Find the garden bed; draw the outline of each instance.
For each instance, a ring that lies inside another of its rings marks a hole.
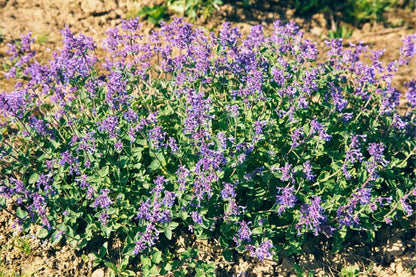
[[[416,274],[416,264],[415,217],[409,217],[410,225],[407,230],[397,226],[387,226],[376,233],[376,239],[371,243],[366,243],[366,235],[360,232],[355,232],[356,240],[347,242],[339,253],[333,255],[327,251],[327,245],[312,235],[304,247],[304,254],[289,258],[282,257],[278,262],[267,261],[261,262],[247,255],[237,255],[232,263],[223,259],[218,243],[214,240],[196,240],[195,236],[184,233],[179,240],[183,243],[183,252],[189,246],[200,249],[200,259],[215,262],[218,276],[285,276],[296,275],[297,271],[314,272],[319,276],[330,275],[337,276],[341,274],[352,276],[361,272],[370,276],[412,276]],[[38,50],[45,61],[51,57],[51,52],[62,46],[60,31],[67,23],[73,31],[79,31],[91,36],[98,41],[104,37],[104,30],[121,23],[121,19],[138,12],[143,4],[153,4],[158,1],[139,2],[133,1],[120,1],[116,4],[109,1],[55,1],[51,4],[40,1],[4,1],[0,2],[0,28],[2,32],[0,55],[2,61],[6,61],[7,44],[18,38],[20,33],[33,32],[39,43]],[[110,272],[103,267],[93,267],[93,262],[85,257],[82,252],[73,251],[68,246],[43,242],[35,237],[36,229],[30,234],[19,233],[12,227],[15,219],[3,210],[0,219],[0,239],[1,249],[0,272],[11,275],[15,273],[39,276],[52,275],[72,276],[101,275]],[[294,20],[305,30],[307,38],[320,41],[319,49],[325,49],[323,41],[329,34],[329,23],[324,14],[317,14],[305,19],[295,17],[293,9],[280,3],[285,1],[270,1],[262,6],[243,7],[241,3],[224,5],[214,12],[212,18],[200,19],[196,23],[214,31],[218,30],[224,21],[230,21],[247,35],[252,25],[263,24],[266,33],[271,31],[273,20]],[[390,61],[398,59],[401,40],[405,35],[414,34],[416,30],[414,11],[397,9],[387,12],[388,23],[366,24],[360,29],[354,29],[352,36],[344,41],[357,43],[361,41],[373,49],[388,49],[381,60]],[[400,87],[403,82],[410,80],[409,76],[415,76],[415,66],[409,66],[398,73],[393,81]],[[0,76],[0,84],[5,91],[11,88],[13,83]],[[108,249],[116,253],[122,250],[116,239]],[[156,27],[143,20],[143,32],[148,33]],[[112,255],[117,263],[117,254]]]

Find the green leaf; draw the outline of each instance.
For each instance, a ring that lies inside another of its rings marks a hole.
[[[132,150],[131,150],[136,162],[140,161],[142,156],[142,152],[144,148],[140,147],[134,147],[136,148],[132,148]]]
[[[117,266],[111,262],[109,261],[107,261],[103,263],[105,264],[105,265],[116,273],[118,270],[117,271]]]
[[[159,264],[161,262],[162,258],[162,252],[158,250],[157,250],[153,253],[152,258],[152,262],[156,264]]]
[[[26,217],[28,214],[28,212],[22,209],[20,208],[22,207],[18,207],[16,210],[16,215],[21,219],[27,218]]]
[[[0,211],[3,205],[4,207],[6,204],[6,197],[0,197]]]
[[[173,221],[169,223],[169,229],[172,230],[176,229],[179,225],[179,224],[180,223],[176,222]]]
[[[263,233],[262,227],[257,227],[253,229],[252,232],[253,235],[259,235]]]
[[[158,275],[159,273],[158,267],[155,265],[153,265],[149,270],[148,267],[145,267],[143,271],[143,275],[146,276],[151,276]]]
[[[167,239],[170,240],[172,239],[172,232],[170,228],[168,227],[170,226],[165,226],[164,229],[164,233]]]
[[[298,277],[302,277],[304,276],[304,272],[302,268],[299,264],[293,264],[293,267]]]
[[[183,2],[179,1],[174,1],[172,2],[168,2],[171,4],[168,6],[169,10],[170,10],[174,12],[179,14],[183,14],[185,10],[184,8],[185,8],[183,4]]]
[[[33,173],[30,177],[28,182],[30,183],[28,184],[33,184],[37,182],[39,178],[39,175],[37,173]]]
[[[219,239],[220,244],[223,249],[224,249],[230,246],[229,245],[228,241],[224,238],[223,234]]]
[[[80,240],[79,240],[76,245],[75,247],[79,250],[82,249],[87,246],[88,242],[89,241],[85,238],[84,238]]]
[[[132,256],[133,254],[134,249],[136,245],[134,243],[130,243],[128,244],[123,248],[122,253],[123,255]]]
[[[160,162],[158,160],[154,159],[148,167],[148,168],[151,172],[155,171],[160,168]]]
[[[229,262],[233,262],[234,260],[234,258],[233,251],[228,249],[224,249],[223,252],[223,256],[225,259],[226,260]]]
[[[103,233],[105,238],[109,238],[111,234],[111,233],[113,230],[111,227],[103,225],[104,224],[100,224],[100,228]]]
[[[39,229],[38,235],[37,235],[39,239],[43,239],[47,237],[49,235],[49,231],[47,229],[43,228],[40,230]]]
[[[102,258],[106,255],[108,247],[108,242],[104,242],[104,243],[101,247],[98,254],[99,257]]]
[[[142,255],[143,256],[140,256],[141,263],[143,267],[150,266],[151,266],[151,259]]]
[[[98,173],[100,176],[101,177],[106,177],[108,175],[109,171],[109,167],[107,166],[104,167],[98,171]]]

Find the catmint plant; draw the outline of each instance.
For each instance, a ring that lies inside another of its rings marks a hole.
[[[20,44],[10,46],[9,78],[17,79],[14,90],[0,93],[1,129],[0,144],[0,191],[2,208],[7,201],[12,201],[17,222],[25,232],[35,224],[41,227],[38,236],[91,252],[96,264],[104,263],[115,273],[131,274],[140,271],[148,275],[199,271],[205,264],[189,262],[196,257],[192,249],[182,254],[176,253],[183,235],[219,242],[226,258],[232,260],[234,251],[260,259],[278,259],[281,249],[292,255],[303,251],[301,241],[309,235],[333,239],[332,251],[336,251],[352,231],[373,232],[384,225],[406,220],[413,215],[416,195],[415,170],[416,141],[415,80],[407,80],[404,93],[392,86],[392,79],[399,66],[406,66],[415,54],[415,36],[405,37],[400,59],[387,64],[380,61],[381,51],[370,52],[371,62],[366,64],[362,59],[369,50],[361,44],[345,46],[340,38],[327,42],[327,52],[318,53],[316,43],[305,38],[295,23],[274,22],[274,31],[268,35],[258,25],[246,36],[226,22],[217,34],[204,32],[178,18],[146,36],[141,34],[138,18],[125,21],[107,32],[107,38],[100,43],[82,34],[75,35],[68,27],[62,31],[64,45],[46,64],[36,60],[32,35],[22,36]],[[108,246],[115,239],[122,240],[121,262],[113,265]]]

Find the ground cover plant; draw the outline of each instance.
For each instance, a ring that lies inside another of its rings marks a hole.
[[[398,66],[406,66],[415,53],[415,36],[404,37],[400,60],[385,65],[378,60],[384,51],[372,51],[362,45],[343,46],[340,38],[328,42],[328,51],[319,58],[315,43],[305,39],[294,23],[274,22],[274,32],[268,36],[256,25],[245,39],[227,22],[216,36],[177,19],[147,37],[141,36],[139,19],[131,19],[108,31],[102,47],[108,55],[103,59],[97,56],[97,43],[82,34],[75,35],[67,28],[63,31],[64,45],[47,64],[38,63],[30,45],[35,40],[29,35],[23,35],[20,44],[10,46],[9,78],[18,78],[14,91],[0,93],[0,109],[3,115],[1,137],[1,206],[16,216],[16,226],[26,232],[34,225],[40,225],[39,237],[87,251],[97,264],[104,264],[116,274],[128,275],[140,270],[144,274],[213,275],[216,265],[199,260],[195,248],[177,252],[182,238],[186,234],[220,243],[226,260],[232,260],[236,252],[245,252],[261,261],[298,253],[308,236],[317,236],[329,241],[333,252],[337,252],[353,230],[366,232],[370,240],[381,226],[397,222],[405,225],[412,214],[416,193],[415,181],[416,129],[415,122],[416,80],[406,82],[405,101],[400,105],[400,92],[390,84]],[[116,262],[110,248],[115,240],[121,241],[122,249]],[[14,210],[6,209],[7,199],[14,201]],[[361,60],[366,54],[371,58],[369,65]]]

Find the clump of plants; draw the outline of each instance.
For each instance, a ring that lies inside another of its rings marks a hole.
[[[155,25],[159,25],[163,19],[167,16],[169,12],[179,14],[185,16],[191,20],[195,21],[199,17],[208,18],[211,14],[218,6],[223,4],[223,0],[167,0],[162,3],[163,4],[150,6],[145,6],[137,12],[137,16],[146,17],[149,22]]]
[[[1,127],[0,194],[3,209],[7,200],[14,201],[16,225],[26,232],[34,225],[41,225],[38,237],[88,251],[97,264],[105,264],[116,274],[128,275],[141,270],[144,274],[214,274],[216,265],[198,260],[196,249],[178,250],[184,235],[219,243],[227,260],[233,260],[234,252],[247,253],[261,261],[299,253],[308,236],[313,235],[329,241],[332,251],[338,251],[353,230],[366,232],[371,238],[376,230],[386,224],[406,223],[414,211],[416,192],[415,176],[416,134],[416,80],[406,82],[405,102],[400,103],[401,92],[391,85],[398,66],[406,66],[414,55],[416,35],[404,38],[400,59],[387,64],[378,61],[384,51],[371,51],[364,45],[342,46],[342,39],[327,41],[327,50],[319,60],[316,43],[305,39],[294,23],[275,22],[273,34],[265,35],[261,26],[254,26],[246,37],[226,22],[217,35],[206,32],[178,19],[147,36],[141,35],[139,19],[131,19],[108,31],[102,46],[108,56],[96,57],[97,42],[82,34],[76,35],[67,28],[62,31],[64,45],[47,64],[39,63],[31,46],[34,40],[30,34],[22,37],[20,45],[10,45],[10,71],[6,77],[18,79],[14,90],[0,93],[0,110],[3,115]],[[110,246],[115,239],[121,242],[122,248],[118,263],[112,257]],[[367,64],[360,59],[367,54],[373,63]]]
[[[304,16],[318,12],[322,12],[343,11],[342,16],[348,21],[358,26],[366,22],[377,22],[382,21],[382,14],[388,9],[398,5],[398,1],[382,0],[353,0],[333,1],[311,0],[313,1],[305,0],[296,0],[294,4],[297,13]],[[406,7],[410,6],[409,2],[404,4]]]

